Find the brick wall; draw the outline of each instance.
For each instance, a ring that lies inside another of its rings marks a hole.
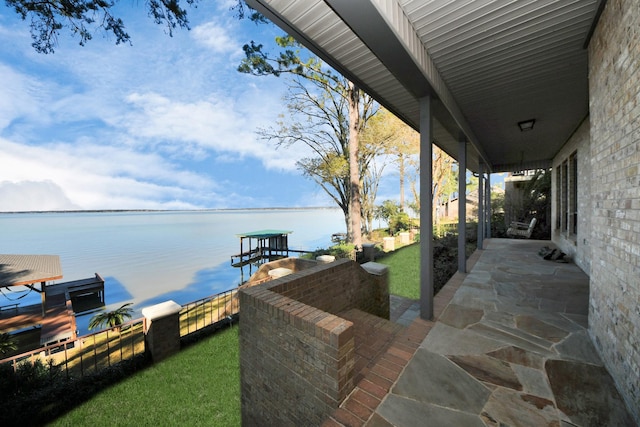
[[[239,325],[242,403],[242,425],[320,425],[333,411],[354,387],[353,371],[355,360],[353,323],[337,316],[340,311],[355,307],[373,313],[389,311],[387,274],[369,274],[358,264],[349,260],[339,260],[333,263],[320,265],[240,291],[241,321]],[[376,304],[387,295],[382,310]]]
[[[640,7],[637,0],[608,0],[589,46],[589,67],[592,175],[591,187],[593,208],[591,245],[592,249],[590,311],[589,315],[590,331],[607,367],[614,378],[636,420],[640,423],[640,281]]]
[[[590,274],[591,264],[591,258],[590,239],[592,230],[591,225],[592,204],[591,199],[591,179],[592,175],[591,164],[590,129],[590,122],[588,117],[579,127],[555,157],[552,164],[552,195],[554,203],[552,203],[552,219],[551,226],[553,242],[565,253],[569,255],[574,261],[585,273]],[[557,217],[560,213],[554,196],[560,191],[557,184],[557,175],[563,162],[567,160],[573,153],[577,153],[578,163],[578,192],[577,196],[578,206],[578,230],[577,235],[569,235],[556,227]]]

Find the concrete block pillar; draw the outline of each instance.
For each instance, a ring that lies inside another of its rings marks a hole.
[[[408,232],[401,232],[400,234],[399,232],[400,239],[400,243],[403,244],[409,244],[410,242],[410,233]]]
[[[390,319],[389,277],[389,271],[388,266],[380,263],[372,262],[366,262],[361,266],[366,272],[370,274],[375,288],[375,309],[376,313],[371,313],[386,319]]]
[[[150,353],[153,361],[158,362],[176,353],[180,350],[180,311],[182,307],[174,301],[170,300],[159,304],[142,309],[142,314],[144,317],[144,329],[146,348]]]
[[[395,237],[384,237],[383,240],[383,250],[386,252],[395,250]]]
[[[375,257],[375,244],[370,243],[366,243],[362,245],[363,247],[363,256],[365,261],[374,261]]]

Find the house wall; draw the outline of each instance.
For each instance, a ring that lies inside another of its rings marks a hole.
[[[640,423],[640,303],[640,8],[637,0],[608,0],[589,46],[589,74],[592,172],[591,186],[592,210],[590,307],[589,320],[590,332],[606,366],[614,378],[636,420]]]
[[[590,133],[590,121],[587,117],[556,156],[552,164],[552,221],[551,225],[553,242],[565,253],[569,255],[574,261],[585,273],[590,274],[591,268],[591,251],[590,247],[592,230],[591,225],[592,206],[591,199],[591,183],[592,175]],[[555,196],[560,190],[557,185],[557,177],[562,163],[570,157],[573,153],[577,153],[578,165],[578,175],[577,179],[578,187],[577,201],[578,205],[578,221],[577,234],[568,233],[556,227],[559,212],[559,208],[555,200]]]
[[[388,269],[380,264],[368,263],[362,266],[350,260],[338,260],[328,264],[323,264],[251,287],[240,289],[241,322],[239,322],[242,425],[302,425],[306,426],[321,425],[333,412],[354,388],[355,340],[353,323],[340,317],[340,311],[356,308],[374,314],[389,314]]]

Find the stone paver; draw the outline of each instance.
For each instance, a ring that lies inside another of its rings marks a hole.
[[[441,307],[434,323],[398,378],[365,425],[408,427],[420,425],[445,426],[634,426],[633,422],[609,375],[604,368],[586,330],[587,324],[589,284],[588,277],[575,265],[542,260],[537,251],[550,242],[525,240],[489,239],[470,273],[466,275],[450,302]]]

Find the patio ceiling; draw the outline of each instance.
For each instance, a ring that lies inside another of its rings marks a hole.
[[[420,116],[419,99],[430,93],[434,100],[434,137],[436,144],[454,157],[458,156],[458,141],[464,137],[470,144],[468,151],[468,168],[477,172],[479,162],[485,163],[494,172],[549,167],[554,156],[588,114],[588,62],[586,45],[603,0],[348,0],[248,0],[249,4],[265,15],[418,131]],[[533,131],[521,132],[517,122],[535,119]]]

